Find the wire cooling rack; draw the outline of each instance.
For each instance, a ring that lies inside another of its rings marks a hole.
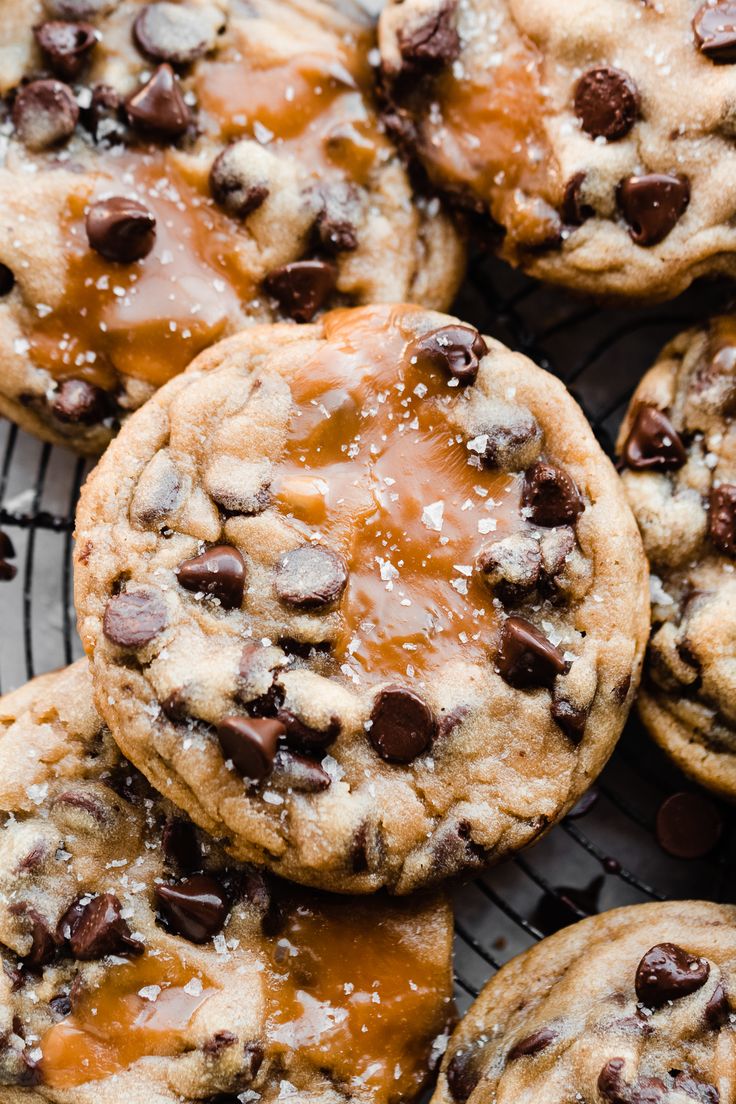
[[[496,968],[540,937],[587,914],[620,905],[655,899],[695,897],[735,902],[736,812],[720,804],[723,832],[717,847],[705,858],[686,861],[669,857],[658,844],[654,830],[656,812],[668,794],[694,788],[670,765],[632,719],[595,791],[597,798],[589,810],[560,824],[539,845],[456,892],[456,974],[459,1006],[463,1011]],[[681,328],[726,307],[734,288],[716,283],[698,286],[676,301],[660,307],[608,309],[531,282],[491,259],[478,259],[459,298],[455,313],[527,354],[566,382],[582,405],[602,444],[609,452],[632,389],[663,343]],[[87,464],[69,453],[42,445],[8,424],[0,421],[0,523],[15,545],[17,578],[0,584],[0,688],[7,691],[34,675],[70,662],[82,652],[76,635],[71,586],[73,512]]]

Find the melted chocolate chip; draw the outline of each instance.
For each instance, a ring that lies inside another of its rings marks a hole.
[[[480,360],[488,354],[488,346],[478,331],[470,327],[461,325],[448,325],[425,334],[415,340],[409,348],[408,355],[423,369],[436,369],[446,372],[465,386],[474,383],[478,373]]]
[[[106,396],[101,389],[84,380],[68,379],[60,382],[51,404],[51,411],[58,420],[72,424],[95,424],[105,417],[107,410]]]
[[[567,226],[578,227],[595,214],[594,208],[581,201],[581,190],[587,175],[583,170],[574,174],[568,181],[565,187],[561,211],[563,221]]]
[[[551,715],[553,719],[573,744],[578,745],[583,739],[589,713],[588,709],[579,707],[564,699],[554,699],[551,705]]]
[[[394,685],[385,688],[378,693],[371,715],[371,724],[368,734],[372,745],[379,755],[387,761],[406,764],[412,762],[429,747],[436,731],[436,724],[431,709],[417,694],[405,687]]]
[[[276,596],[283,604],[298,610],[315,610],[330,606],[341,598],[348,581],[348,569],[343,557],[330,549],[317,545],[305,544],[282,555],[277,566],[274,579],[274,589]]]
[[[4,297],[10,293],[15,285],[15,277],[12,271],[7,265],[0,263],[0,297]]]
[[[623,1076],[626,1060],[616,1057],[606,1063],[600,1073],[597,1084],[600,1095],[609,1104],[659,1104],[664,1101],[667,1095],[667,1089],[662,1079],[645,1077],[632,1084],[626,1082]]]
[[[694,17],[692,23],[696,41],[701,52],[716,64],[736,62],[736,2],[732,0],[719,0],[715,3],[711,0],[699,8]]]
[[[308,725],[291,710],[284,708],[278,708],[277,713],[278,720],[285,726],[287,742],[291,745],[308,750],[312,749],[321,750],[331,745],[340,733],[342,727],[339,718],[335,716],[331,717],[329,723],[325,729],[317,729]]]
[[[478,1060],[478,1052],[476,1048],[467,1047],[467,1049],[459,1050],[448,1063],[445,1073],[449,1092],[453,1100],[459,1104],[465,1104],[480,1081],[481,1075]]]
[[[635,983],[637,997],[642,1004],[649,1008],[656,1009],[669,1001],[681,998],[694,992],[703,986],[707,980],[710,972],[710,965],[706,960],[694,956],[673,943],[662,943],[651,948],[641,960],[637,968]]]
[[[144,592],[122,593],[114,596],[108,601],[103,620],[103,631],[108,640],[121,647],[132,648],[142,647],[149,643],[163,630],[167,622],[167,611],[162,595],[153,591]]]
[[[672,1086],[675,1091],[682,1093],[690,1098],[703,1104],[719,1104],[720,1098],[719,1092],[715,1086],[703,1080],[689,1071],[682,1070],[677,1072],[670,1071],[671,1076],[674,1073]]]
[[[718,1030],[729,1021],[731,1009],[729,1000],[722,983],[719,982],[707,1003],[704,1012],[706,1022],[711,1030]]]
[[[167,2],[147,4],[136,18],[133,29],[134,40],[142,53],[157,61],[169,62],[173,65],[186,65],[203,56],[210,49],[212,36],[207,19],[202,17],[195,7]]]
[[[669,796],[659,808],[656,819],[656,833],[659,844],[667,853],[677,858],[690,859],[701,858],[713,850],[722,833],[723,823],[717,807],[706,797],[696,792],[681,792]]]
[[[277,720],[269,718],[251,718],[238,715],[231,715],[223,719],[218,726],[217,733],[221,749],[226,760],[231,760],[238,773],[242,776],[255,781],[261,781],[269,774],[272,768],[279,738],[285,734],[285,726]]]
[[[161,918],[170,931],[194,943],[201,944],[206,942],[222,930],[229,908],[228,900],[222,885],[213,877],[203,874],[196,874],[179,882],[158,885],[155,890],[156,902]]]
[[[146,257],[154,247],[156,232],[156,219],[144,204],[127,197],[117,196],[94,203],[87,213],[85,226],[90,247],[108,260],[127,264]]]
[[[460,52],[460,40],[456,25],[456,2],[449,0],[430,11],[426,19],[410,27],[399,29],[398,44],[402,59],[412,67],[428,71],[433,71],[448,65],[458,57]]]
[[[30,922],[32,943],[29,953],[25,956],[24,961],[29,968],[34,970],[39,969],[52,961],[57,951],[62,944],[62,940],[49,924],[48,920],[34,909],[23,906],[10,906],[11,913],[24,912]]]
[[[88,23],[74,23],[62,21],[48,21],[34,28],[35,38],[46,62],[56,75],[65,80],[73,80],[79,76],[86,65],[98,40],[94,27]]]
[[[145,135],[152,135],[167,140],[174,140],[185,133],[191,122],[191,113],[184,99],[178,79],[169,64],[162,64],[156,70],[147,83],[127,99],[125,106],[126,114],[131,125]]]
[[[610,141],[621,139],[631,130],[639,114],[640,100],[637,88],[631,77],[621,70],[609,65],[590,69],[580,77],[575,88],[574,103],[575,112],[581,123],[583,130],[594,138],[603,137]]]
[[[213,197],[220,206],[232,216],[243,219],[262,206],[270,193],[270,189],[266,181],[254,181],[244,173],[240,161],[239,144],[235,143],[222,151],[214,161],[210,170],[209,185]]]
[[[219,600],[222,607],[227,610],[239,608],[242,604],[246,574],[245,560],[237,548],[225,544],[208,549],[203,554],[182,563],[177,570],[178,583],[188,591],[206,593]]]
[[[127,132],[122,116],[123,103],[119,94],[115,89],[108,85],[98,84],[92,90],[90,105],[82,111],[81,117],[83,124],[92,135],[96,141],[105,143],[109,145],[121,143],[125,140]]]
[[[622,459],[625,466],[633,470],[641,470],[654,469],[662,471],[676,470],[683,466],[687,459],[687,454],[681,438],[665,413],[651,405],[642,405],[637,410],[628,436],[622,449]]]
[[[79,108],[72,92],[66,85],[56,80],[38,80],[30,83],[20,89],[13,105],[12,118],[16,132],[25,146],[34,151],[39,151],[65,142],[73,134],[79,115]]]
[[[686,177],[664,174],[651,174],[640,176],[631,176],[621,181],[617,190],[618,205],[628,225],[631,238],[638,245],[646,247],[657,245],[667,237],[688,207],[690,196],[690,184]]]
[[[337,271],[331,263],[318,260],[307,260],[290,263],[274,270],[264,279],[265,291],[276,300],[283,313],[299,323],[308,323],[327,302],[336,285]]]
[[[355,223],[346,215],[341,215],[339,209],[334,210],[328,206],[320,212],[315,224],[315,235],[318,245],[326,252],[330,254],[337,254],[345,252],[353,252],[358,248],[359,242]]]
[[[525,1056],[534,1056],[544,1050],[558,1038],[558,1031],[548,1026],[539,1029],[530,1035],[518,1041],[508,1053],[507,1060],[512,1061]]]
[[[60,920],[58,932],[66,941],[74,957],[80,960],[95,960],[110,954],[142,954],[144,945],[132,937],[128,924],[122,916],[120,901],[112,893],[104,893],[83,904],[84,898],[74,903]]]
[[[561,651],[537,630],[534,625],[524,618],[513,616],[504,621],[500,645],[496,658],[496,663],[500,674],[509,685],[521,689],[540,687],[552,687],[557,676],[566,673],[568,666]]]
[[[574,524],[580,514],[584,509],[584,504],[577,486],[569,474],[562,468],[540,461],[526,472],[521,499],[521,504],[531,522],[544,527],[552,527]]]
[[[177,867],[180,872],[189,874],[202,869],[203,857],[196,830],[194,824],[190,821],[179,818],[169,818],[165,823],[162,836],[162,844],[165,857],[167,861]]]
[[[296,792],[312,793],[321,792],[329,788],[331,781],[330,775],[317,763],[313,760],[281,748],[275,755],[271,780],[273,786],[278,789],[284,789]]]
[[[719,551],[730,557],[736,557],[736,485],[730,484],[722,484],[711,492],[709,507],[709,535],[712,542]]]

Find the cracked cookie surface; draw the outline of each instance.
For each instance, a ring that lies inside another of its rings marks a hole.
[[[124,751],[153,782],[240,858],[265,864],[289,878],[333,890],[368,892],[385,885],[398,894],[488,864],[535,840],[570,808],[599,772],[615,744],[635,691],[648,627],[645,559],[617,477],[565,386],[521,356],[446,315],[407,306],[335,311],[310,327],[255,327],[207,352],[132,417],[85,486],[78,511],[75,577],[80,633],[92,661],[98,706]]]
[[[650,733],[686,773],[726,797],[736,800],[736,679],[734,675],[736,530],[736,323],[732,316],[723,316],[674,338],[635,391],[619,439],[623,484],[641,531],[652,572],[652,630],[645,677],[638,701],[639,712]]]
[[[736,1094],[736,1053],[734,999],[736,991],[736,908],[705,902],[676,901],[627,907],[589,918],[549,938],[512,960],[490,981],[451,1037],[432,1104],[516,1104],[520,1101],[584,1100],[594,1104],[724,1104]]]
[[[308,320],[326,306],[410,299],[441,308],[449,305],[461,275],[464,250],[437,202],[418,197],[377,115],[369,57],[374,28],[356,3],[306,0],[193,0],[145,4],[137,0],[3,0],[0,90],[0,204],[4,213],[0,236],[0,412],[43,438],[89,453],[101,451],[123,418],[203,349],[252,320]]]
[[[558,4],[549,0],[393,0],[381,16],[380,40],[389,126],[410,153],[419,160],[432,183],[480,221],[503,257],[535,276],[598,296],[673,297],[700,274],[735,273],[734,104],[736,96],[736,17],[732,0],[669,0],[665,5],[638,0],[567,0],[562,20]]]
[[[65,670],[47,675],[0,699],[0,1094],[5,1104],[193,1104],[240,1104],[298,1099],[313,1104],[380,1104],[415,1098],[451,1016],[451,910],[442,898],[413,899],[410,906],[393,901],[343,901],[297,890],[234,862],[124,760],[94,708],[86,659]]]

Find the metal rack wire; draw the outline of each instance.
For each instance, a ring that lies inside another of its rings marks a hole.
[[[654,747],[633,719],[597,786],[598,799],[584,815],[568,819],[531,850],[456,892],[456,971],[459,1005],[463,1010],[498,966],[552,929],[593,911],[645,900],[698,897],[722,901],[736,901],[732,875],[736,853],[736,813],[720,805],[725,830],[715,851],[704,859],[691,861],[672,859],[659,847],[654,832],[655,813],[665,796],[691,787]],[[673,303],[658,307],[606,308],[533,283],[493,260],[478,258],[456,305],[456,313],[528,355],[564,380],[577,396],[603,446],[609,450],[633,386],[666,340],[684,326],[726,307],[733,288],[717,284],[700,285]],[[7,423],[0,423],[0,524],[16,546],[17,578],[0,584],[0,689],[6,690],[43,671],[68,663],[81,652],[75,631],[71,589],[71,555],[74,510],[86,463],[63,451],[40,444]]]

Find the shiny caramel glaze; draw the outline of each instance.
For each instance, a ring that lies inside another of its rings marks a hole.
[[[422,677],[460,656],[469,661],[485,662],[496,622],[492,598],[473,565],[484,543],[527,525],[519,513],[520,477],[485,468],[453,418],[464,397],[457,381],[441,370],[418,364],[411,352],[413,308],[374,307],[358,312],[334,312],[325,319],[326,343],[288,379],[294,403],[289,440],[273,486],[280,509],[302,523],[305,533],[341,550],[351,568],[348,589],[342,601],[343,633],[334,651],[345,675],[361,678]]]

